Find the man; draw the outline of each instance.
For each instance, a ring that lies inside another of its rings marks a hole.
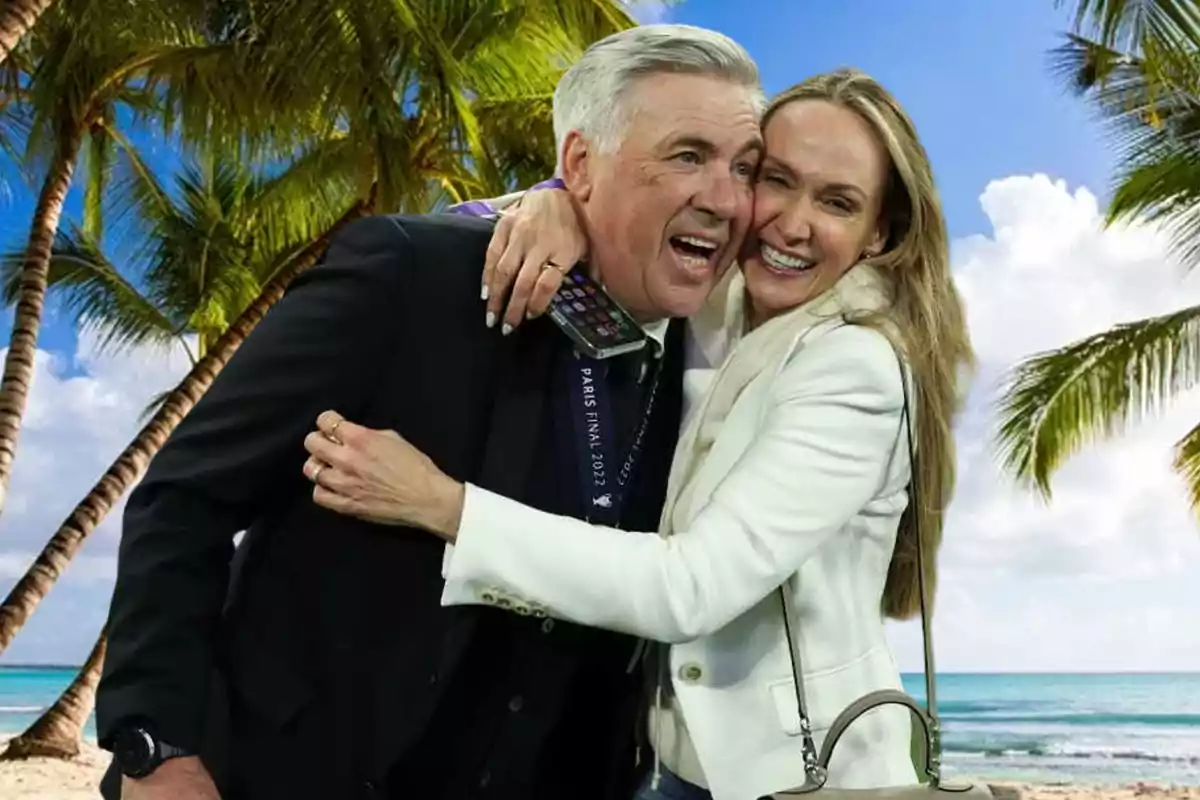
[[[630,663],[637,644],[625,636],[568,625],[505,607],[442,608],[442,546],[425,533],[375,526],[317,508],[305,477],[303,440],[321,411],[332,407],[371,428],[398,430],[451,474],[557,513],[585,516],[585,505],[565,438],[573,435],[566,382],[572,344],[547,320],[537,320],[510,337],[486,322],[478,288],[492,224],[475,218],[440,216],[380,216],[357,222],[335,238],[322,264],[302,277],[259,326],[159,454],[128,503],[109,623],[108,657],[97,699],[98,733],[123,774],[122,797],[181,800],[255,798],[628,798],[633,790],[639,681]],[[640,453],[617,519],[626,527],[651,530],[657,522],[679,423],[682,373],[681,328],[666,321],[695,312],[735,253],[749,221],[762,99],[755,65],[740,47],[719,34],[682,26],[647,26],[620,33],[594,45],[564,77],[554,97],[560,173],[597,244],[587,269],[642,323],[659,346],[610,361],[601,387],[611,397],[615,451]],[[205,748],[215,709],[228,714],[227,729]],[[228,688],[228,702],[208,697],[213,676]],[[231,580],[232,536],[246,530]]]

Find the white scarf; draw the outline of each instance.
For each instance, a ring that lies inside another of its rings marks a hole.
[[[877,267],[861,262],[851,268],[833,286],[817,297],[746,332],[746,299],[744,278],[735,266],[718,286],[694,321],[696,325],[723,329],[732,349],[715,376],[699,407],[695,409],[679,438],[669,476],[665,503],[660,521],[659,534],[665,537],[690,525],[694,480],[727,416],[741,393],[751,381],[784,356],[796,341],[818,324],[849,314],[881,311],[890,305],[889,287]]]

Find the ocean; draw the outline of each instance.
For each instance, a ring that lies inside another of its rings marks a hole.
[[[939,707],[943,724],[944,761],[947,774],[1049,783],[1062,782],[1115,784],[1142,781],[1200,785],[1200,674],[946,674],[939,677]],[[75,674],[71,669],[0,667],[0,733],[17,733],[34,720],[40,711],[55,699]],[[906,689],[923,702],[923,683],[920,675],[905,675]]]
[[[946,773],[1037,782],[1128,783],[1140,780],[1200,786],[1200,673],[1180,674],[939,674],[938,709],[942,724]],[[904,675],[905,689],[924,702],[923,678],[919,675]]]

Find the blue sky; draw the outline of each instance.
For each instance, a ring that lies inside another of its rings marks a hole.
[[[645,16],[718,29],[743,44],[760,65],[765,88],[772,94],[811,74],[843,66],[857,66],[878,78],[900,99],[914,120],[936,169],[952,237],[978,231],[986,225],[977,197],[987,181],[999,175],[1047,172],[1070,183],[1100,190],[1107,188],[1112,161],[1100,131],[1085,107],[1049,75],[1047,54],[1070,23],[1069,10],[1055,9],[1053,0],[1007,0],[1003,3],[965,3],[952,0],[923,0],[907,3],[903,15],[881,15],[878,0],[840,0],[834,3],[793,2],[789,0],[687,0],[665,11],[651,3],[641,9]],[[0,202],[0,243],[13,248],[25,240],[36,197],[7,172],[15,194],[9,203]],[[74,334],[68,320],[44,328],[41,341],[52,350],[73,348]],[[148,137],[135,137],[148,145],[151,163],[169,170],[173,155]],[[75,192],[67,209],[78,216],[82,192]]]
[[[882,9],[902,7],[870,0],[839,0],[835,2],[728,2],[724,0],[688,0],[669,12],[669,20],[716,28],[743,44],[759,64],[766,89],[773,94],[809,75],[845,66],[859,67],[883,82],[897,97],[913,119],[935,166],[952,237],[980,230],[986,224],[977,201],[985,182],[999,175],[1049,172],[1073,185],[1082,184],[1099,189],[1107,186],[1112,162],[1100,131],[1084,104],[1071,96],[1048,71],[1048,50],[1058,45],[1071,20],[1070,9],[1055,9],[1053,0],[1007,0],[997,3],[926,0],[903,3],[904,13],[882,13]]]
[[[960,486],[948,521],[938,619],[943,669],[954,670],[1200,669],[1200,644],[1178,630],[1200,630],[1200,606],[1193,588],[1200,579],[1200,541],[1180,488],[1167,469],[1171,442],[1200,417],[1200,397],[1183,397],[1179,410],[1115,443],[1074,460],[1055,483],[1055,502],[1048,506],[1011,487],[996,471],[989,440],[996,377],[1020,358],[1121,321],[1200,302],[1200,291],[1165,254],[1161,233],[1142,227],[1103,232],[1099,223],[1113,168],[1112,151],[1088,108],[1050,75],[1048,55],[1069,24],[1069,9],[1056,9],[1054,0],[1006,0],[1002,4],[945,0],[801,2],[794,0],[689,0],[667,11],[647,7],[646,16],[715,28],[739,40],[759,62],[767,91],[776,92],[811,74],[842,66],[863,68],[887,85],[911,113],[933,161],[953,239],[954,266],[981,361],[981,376],[970,396],[959,432]],[[137,413],[152,394],[173,384],[185,368],[179,354],[137,353],[117,358],[101,354],[52,308],[41,341],[44,356],[21,443],[9,506],[0,522],[0,592],[17,579],[36,550],[136,430]],[[102,622],[110,590],[120,515],[113,513],[0,662],[80,661]],[[11,248],[24,240],[33,205],[33,193],[17,184],[12,198],[0,201],[0,244]],[[919,666],[914,625],[893,626],[901,667]],[[168,170],[171,153],[160,148],[154,160]],[[67,212],[77,215],[80,197],[74,194]]]

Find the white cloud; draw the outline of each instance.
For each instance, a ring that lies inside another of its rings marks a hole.
[[[1200,531],[1169,468],[1171,443],[1200,418],[1200,392],[1184,398],[1171,413],[1072,460],[1054,481],[1055,499],[1048,505],[1011,485],[996,469],[989,439],[997,377],[1020,358],[1127,320],[1200,302],[1200,285],[1166,257],[1162,237],[1143,227],[1104,231],[1094,195],[1035,176],[1009,178],[991,183],[980,198],[994,230],[955,242],[954,264],[983,366],[960,431],[960,482],[943,547],[937,624],[939,665],[944,670],[1200,669],[1200,568]],[[49,535],[136,432],[138,415],[152,395],[175,384],[188,367],[181,353],[141,352],[116,357],[97,354],[93,339],[84,336],[74,355],[41,354],[9,503],[0,523],[0,592],[18,578]],[[111,588],[120,508],[110,514],[2,660],[7,661],[80,661],[103,620]],[[892,629],[903,668],[919,668],[920,652],[915,623]]]
[[[662,0],[625,0],[624,4],[628,7],[630,12],[639,23],[647,24],[668,22],[671,11],[670,3]]]
[[[994,231],[956,241],[953,252],[954,273],[967,305],[969,325],[982,364],[959,433],[960,481],[948,518],[942,556],[937,633],[941,669],[1200,669],[1200,637],[1187,635],[1200,621],[1200,528],[1187,506],[1181,483],[1170,470],[1171,444],[1200,420],[1200,391],[1183,396],[1165,416],[1135,427],[1124,437],[1089,448],[1066,464],[1054,480],[1050,504],[1018,488],[998,468],[992,442],[994,407],[1002,374],[1022,358],[1127,321],[1200,303],[1200,284],[1166,255],[1165,238],[1156,230],[1139,225],[1105,229],[1095,195],[1039,175],[1012,177],[990,183],[980,198]],[[895,639],[906,670],[920,666],[916,625],[898,628]],[[1172,632],[1147,620],[1174,620]]]
[[[5,591],[21,577],[46,541],[140,429],[142,412],[155,395],[174,386],[190,366],[181,349],[144,348],[120,355],[99,351],[96,336],[81,334],[74,355],[38,353],[35,374],[0,533],[0,591]],[[93,534],[2,659],[6,661],[79,661],[85,654],[103,619],[115,570],[115,555],[124,498]]]

